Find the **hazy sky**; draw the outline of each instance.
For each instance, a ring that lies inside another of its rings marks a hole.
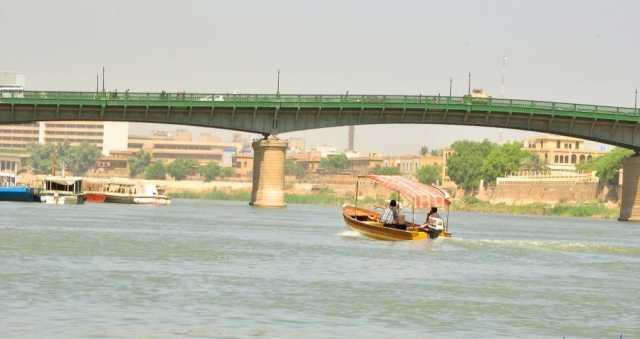
[[[276,69],[281,68],[281,93],[330,93],[447,94],[450,75],[454,80],[454,96],[466,92],[466,73],[472,72],[472,86],[486,89],[492,96],[500,96],[500,81],[503,55],[509,57],[506,69],[506,97],[632,106],[634,89],[640,86],[640,1],[338,1],[203,1],[10,1],[0,2],[0,70],[18,71],[26,76],[28,89],[66,90],[95,90],[95,73],[105,64],[107,87],[136,91],[275,92]],[[364,151],[379,150],[386,153],[415,153],[421,144],[438,148],[461,138],[502,140],[522,136],[526,133],[500,129],[430,125],[381,125],[356,128],[356,147]],[[333,143],[344,148],[348,140],[345,127],[286,134],[282,136],[304,136],[309,144]],[[225,137],[228,131],[215,131]],[[149,130],[137,125],[136,130]]]

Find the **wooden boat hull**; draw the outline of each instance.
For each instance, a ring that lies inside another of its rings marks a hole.
[[[412,240],[419,240],[434,239],[440,237],[451,237],[451,234],[445,231],[439,232],[409,231],[389,227],[385,227],[382,223],[378,222],[379,216],[377,212],[361,208],[356,208],[352,206],[345,206],[343,209],[343,218],[347,226],[367,237],[379,240],[391,241]],[[419,227],[419,225],[411,223],[406,224],[410,227]]]

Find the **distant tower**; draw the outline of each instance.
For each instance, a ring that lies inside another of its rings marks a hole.
[[[348,150],[350,151],[354,151],[354,142],[355,126],[349,126],[348,131]]]

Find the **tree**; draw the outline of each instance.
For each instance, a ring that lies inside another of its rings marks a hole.
[[[606,183],[612,185],[617,185],[619,180],[619,170],[622,166],[622,161],[627,157],[633,155],[633,151],[627,149],[616,147],[605,155],[580,163],[576,166],[578,170],[585,171],[595,171],[601,183]]]
[[[128,160],[130,176],[132,177],[136,177],[145,172],[145,170],[151,162],[151,154],[147,153],[142,149],[130,156]]]
[[[84,175],[90,168],[94,166],[96,161],[100,156],[100,149],[94,145],[85,143],[75,146],[71,146],[66,142],[61,144],[38,144],[30,145],[27,149],[30,155],[26,162],[36,174],[46,174],[50,173],[53,165],[59,172],[64,167],[66,171],[71,172],[76,175]]]
[[[49,174],[51,171],[51,167],[55,151],[56,153],[56,145],[52,144],[34,144],[28,146],[27,150],[30,155],[28,159],[26,160],[26,164],[30,167],[34,173],[39,174]]]
[[[377,166],[371,171],[375,174],[380,175],[399,175],[401,170],[397,167],[383,167]]]
[[[494,183],[497,177],[504,176],[519,170],[524,162],[534,156],[529,152],[522,148],[522,144],[514,142],[493,147],[484,159],[481,169],[485,183]]]
[[[285,174],[288,175],[292,175],[298,177],[302,177],[306,175],[306,171],[304,167],[293,159],[286,159],[285,162]]]
[[[209,182],[213,180],[220,175],[221,171],[221,170],[220,166],[216,163],[214,162],[210,162],[205,165],[201,167],[200,167],[199,171],[200,175],[204,178],[206,182]]]
[[[89,169],[93,167],[101,155],[101,150],[95,145],[86,143],[82,143],[76,146],[69,147],[67,153],[62,157],[66,168],[76,175],[84,175]]]
[[[193,174],[196,169],[198,169],[198,164],[195,160],[189,159],[176,159],[167,166],[166,169],[169,175],[173,177],[176,180],[183,180],[188,176]]]
[[[436,183],[441,179],[441,167],[434,165],[427,165],[422,167],[416,172],[416,177],[421,183],[429,185]]]
[[[429,154],[429,148],[426,146],[422,146],[420,149],[420,155],[423,156],[427,156],[425,155]]]
[[[152,179],[160,180],[164,180],[166,177],[166,172],[165,167],[161,161],[155,161],[150,164],[150,165],[146,167],[144,174],[145,179],[154,180]]]
[[[223,167],[221,168],[220,177],[223,178],[231,177],[234,175],[234,171],[232,167]]]
[[[320,164],[319,163],[320,168],[326,171],[331,173],[335,173],[346,170],[350,167],[350,163],[346,155],[343,152],[342,154],[330,155],[325,158],[321,159]]]
[[[467,191],[471,191],[475,189],[479,186],[480,181],[483,177],[482,167],[484,162],[484,159],[497,145],[486,140],[479,142],[475,142],[464,140],[453,143],[451,147],[454,152],[449,158],[447,162],[447,171],[450,178],[457,184]]]

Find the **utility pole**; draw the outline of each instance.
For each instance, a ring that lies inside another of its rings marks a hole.
[[[96,96],[99,92],[99,73],[96,73]]]
[[[501,72],[501,94],[502,98],[505,98],[505,75],[507,63],[508,58],[505,56],[503,56]]]
[[[105,68],[106,67],[102,66],[102,92],[105,93]]]
[[[468,75],[468,95],[471,95],[471,72],[469,72]]]
[[[638,110],[638,90],[636,87],[635,94],[634,105],[634,109],[637,114]]]
[[[280,94],[280,69],[278,69],[277,72],[277,90],[276,95],[279,96]]]
[[[453,81],[452,77],[450,77],[449,82],[449,97],[452,97],[452,87]]]

